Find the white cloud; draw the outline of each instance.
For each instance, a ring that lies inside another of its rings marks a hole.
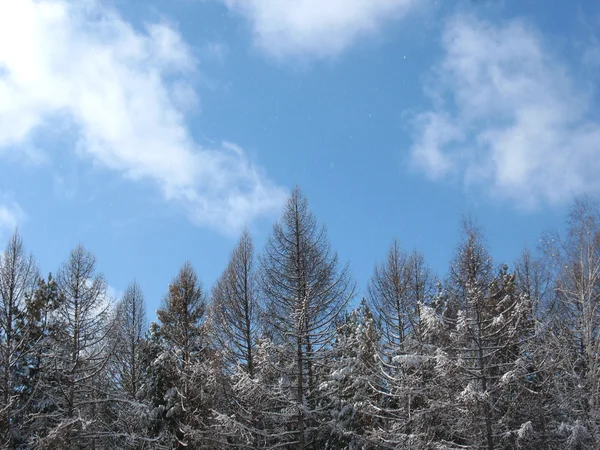
[[[17,227],[24,216],[24,214],[21,208],[17,203],[13,202],[8,202],[0,205],[0,238],[4,239],[8,235],[14,232]]]
[[[552,55],[545,46],[541,35],[524,22],[514,21],[498,26],[469,17],[460,16],[447,23],[442,40],[445,56],[426,87],[437,107],[418,116],[415,125],[415,143],[411,150],[412,163],[434,180],[450,175],[461,177],[468,185],[488,185],[492,195],[511,200],[522,206],[562,202],[577,194],[600,191],[600,123],[593,119],[589,103],[591,96],[571,75],[567,66]]]
[[[105,300],[109,303],[114,303],[122,299],[123,295],[124,292],[116,288],[109,284],[107,285],[106,294],[106,298]]]
[[[361,37],[375,34],[386,21],[403,17],[418,0],[258,0],[221,0],[230,9],[240,13],[251,22],[256,45],[272,56],[279,58],[288,56],[297,57],[311,57],[322,58],[335,56],[357,41]]]
[[[198,223],[226,231],[238,230],[247,221],[278,208],[285,197],[284,191],[270,182],[242,151],[233,152],[227,147],[211,149],[203,148],[194,142],[186,125],[185,111],[197,104],[191,83],[198,64],[179,32],[167,23],[148,24],[144,32],[137,31],[114,11],[93,0],[70,2],[63,0],[9,0],[2,3],[0,15],[0,152],[15,152],[30,148],[31,135],[42,126],[57,122],[74,124],[77,130],[77,153],[95,163],[118,172],[133,180],[152,180],[159,186],[165,198],[181,202]]]

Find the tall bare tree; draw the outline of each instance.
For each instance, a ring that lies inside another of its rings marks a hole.
[[[134,280],[126,289],[121,300],[116,307],[116,322],[113,336],[117,341],[115,347],[115,363],[113,367],[120,387],[126,392],[129,397],[134,399],[139,389],[142,372],[140,360],[140,353],[147,327],[146,307],[143,292],[138,283]]]
[[[509,272],[505,265],[496,270],[481,231],[472,221],[465,221],[463,239],[457,248],[448,283],[449,302],[457,314],[444,316],[450,326],[448,341],[443,354],[453,362],[445,366],[450,369],[442,383],[454,380],[448,386],[453,390],[454,408],[461,408],[466,412],[459,421],[451,417],[447,427],[454,435],[452,439],[456,444],[469,444],[492,450],[499,445],[500,436],[509,436],[514,430],[513,414],[511,408],[518,400],[517,392],[510,384],[511,379],[525,376],[521,369],[524,362],[522,345],[529,336],[532,310],[529,297],[523,295],[516,287],[515,274]]]
[[[404,346],[405,341],[409,335],[418,340],[421,340],[420,323],[420,306],[431,300],[435,292],[435,279],[430,268],[426,264],[423,255],[416,250],[409,254],[402,250],[397,240],[394,238],[384,262],[376,265],[368,286],[369,299],[382,335],[383,351],[387,353],[390,358],[396,353],[405,351]]]
[[[320,370],[330,349],[336,330],[336,319],[354,293],[354,285],[347,266],[339,267],[337,254],[331,250],[325,227],[318,226],[315,218],[308,208],[308,201],[296,186],[287,202],[280,219],[274,226],[260,261],[261,265],[260,284],[266,300],[266,323],[286,366],[282,367],[296,411],[291,428],[293,439],[288,445],[294,445],[301,450],[311,445],[316,425],[314,420],[317,415],[318,382]]]
[[[600,204],[587,196],[574,201],[570,209],[566,239],[560,239],[559,235],[546,240],[546,251],[555,275],[555,296],[549,316],[553,342],[549,342],[561,356],[558,360],[560,364],[555,373],[553,389],[557,404],[563,405],[562,411],[570,416],[568,439],[574,445],[595,447],[599,445],[600,427],[600,361],[598,357],[600,353]]]
[[[31,350],[31,344],[28,340],[33,337],[28,333],[26,316],[27,304],[33,297],[39,275],[38,268],[32,256],[26,254],[20,234],[16,230],[9,240],[4,252],[0,257],[0,366],[2,370],[0,385],[2,404],[0,408],[0,444],[8,446],[12,445],[17,437],[13,431],[15,423],[14,410],[18,387],[21,381],[17,378],[23,367],[25,355]]]
[[[410,267],[408,255],[401,250],[398,242],[395,238],[390,247],[385,262],[381,264],[376,264],[373,275],[368,286],[369,299],[382,334],[384,350],[388,352],[402,351],[405,338],[416,326],[418,319],[416,315],[416,306],[411,302],[409,285],[410,281]]]
[[[254,248],[251,237],[246,229],[242,235],[230,258],[228,265],[212,290],[212,307],[215,325],[220,346],[223,350],[229,367],[234,368],[239,365],[252,377],[254,373],[254,358],[260,330],[260,310],[256,285]]]
[[[64,299],[55,313],[55,320],[61,324],[55,329],[52,346],[47,348],[50,353],[44,356],[48,361],[48,370],[52,370],[51,384],[45,387],[51,394],[54,405],[49,414],[48,420],[54,421],[54,426],[47,435],[41,438],[36,445],[43,448],[69,448],[95,445],[96,439],[102,437],[103,427],[98,420],[99,403],[104,400],[103,383],[112,350],[107,336],[110,330],[109,312],[111,306],[107,294],[107,284],[102,275],[96,272],[96,260],[93,254],[79,244],[71,253],[69,258],[61,267],[57,276],[57,286]]]
[[[421,309],[434,298],[436,280],[422,254],[415,250],[411,253],[407,253],[401,249],[398,241],[394,239],[389,249],[386,259],[381,263],[376,265],[368,286],[369,299],[380,335],[379,364],[372,366],[378,373],[372,374],[372,378],[376,379],[383,401],[370,406],[376,417],[385,418],[384,423],[379,433],[373,433],[380,443],[387,442],[400,446],[405,445],[415,445],[414,441],[407,440],[407,434],[415,430],[417,422],[412,419],[423,407],[424,399],[427,395],[424,384],[427,358],[427,353],[422,345]]]

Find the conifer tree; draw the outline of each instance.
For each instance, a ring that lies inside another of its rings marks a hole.
[[[113,368],[117,383],[129,398],[135,399],[139,389],[142,370],[140,366],[140,352],[147,329],[146,307],[143,293],[138,283],[133,281],[126,289],[121,300],[116,307],[116,318],[113,336],[116,340],[114,361]]]
[[[325,395],[329,421],[321,437],[321,448],[341,449],[350,448],[377,448],[372,435],[384,424],[379,419],[381,390],[379,384],[380,380],[379,353],[379,337],[374,318],[364,298],[359,307],[350,313],[339,323],[329,372],[319,388]]]
[[[254,356],[259,335],[260,308],[257,293],[253,242],[248,232],[244,231],[237,245],[233,251],[226,269],[217,281],[212,293],[212,311],[217,340],[229,367],[234,370],[238,365],[252,377],[254,373]]]
[[[507,381],[518,373],[524,363],[523,357],[523,344],[528,335],[531,316],[531,306],[528,298],[519,294],[515,284],[515,274],[508,272],[507,266],[502,266],[495,275],[492,260],[485,246],[481,233],[472,222],[464,222],[464,240],[459,246],[451,268],[451,275],[448,285],[450,300],[456,309],[456,317],[445,317],[449,327],[448,342],[438,360],[438,367],[447,378],[454,378],[454,382],[445,386],[452,389],[456,408],[464,412],[454,425],[446,424],[452,440],[457,444],[468,443],[492,450],[501,443],[505,444],[513,438],[518,425],[513,421],[510,409],[517,400]],[[469,436],[464,432],[469,429]]]
[[[600,442],[600,406],[598,397],[600,393],[600,310],[600,207],[596,201],[586,196],[573,202],[568,219],[567,236],[562,239],[557,235],[552,239],[546,239],[546,251],[549,256],[549,263],[554,269],[554,298],[548,316],[549,338],[548,343],[561,357],[557,359],[557,366],[552,378],[552,390],[557,408],[554,416],[565,417],[556,425],[560,428],[555,435],[565,444],[575,448],[597,447]]]
[[[200,448],[212,439],[208,424],[216,395],[216,390],[221,379],[220,364],[213,349],[209,347],[205,320],[206,304],[205,295],[197,275],[191,264],[187,261],[171,284],[162,308],[157,311],[158,324],[151,325],[151,332],[154,337],[154,360],[150,362],[149,375],[141,389],[141,396],[156,402],[152,412],[160,433],[167,434],[166,439],[178,447],[192,446]]]
[[[347,266],[339,267],[337,255],[331,250],[324,227],[318,226],[315,218],[308,208],[308,203],[299,188],[295,188],[285,206],[280,219],[274,226],[261,259],[261,271],[260,284],[266,303],[266,326],[281,357],[282,382],[288,387],[290,403],[285,413],[289,418],[289,428],[294,431],[293,439],[288,444],[301,450],[312,446],[318,426],[319,406],[319,381],[335,338],[336,322],[348,301],[352,297],[354,289]]]
[[[9,240],[4,252],[0,257],[0,366],[1,370],[0,379],[0,392],[2,403],[0,407],[0,446],[11,447],[17,445],[22,439],[18,430],[19,422],[15,416],[19,401],[20,387],[23,382],[23,377],[27,375],[27,360],[30,355],[32,340],[36,338],[30,332],[27,321],[27,305],[33,297],[39,275],[36,263],[32,256],[26,254],[20,234],[16,230]]]
[[[50,429],[45,436],[40,436],[35,445],[42,448],[72,448],[95,445],[97,439],[101,438],[107,429],[98,416],[99,404],[106,400],[103,384],[112,349],[107,338],[110,330],[109,314],[111,305],[107,295],[107,285],[102,275],[96,273],[96,260],[92,253],[79,244],[71,253],[69,258],[62,266],[57,275],[57,286],[63,299],[54,313],[55,328],[44,356],[47,362],[47,370],[52,372],[47,375],[45,387],[52,407],[46,408],[43,419],[49,424]]]
[[[114,351],[109,366],[109,375],[107,393],[111,400],[108,404],[105,411],[112,435],[104,439],[106,443],[110,440],[112,446],[120,448],[138,448],[142,443],[155,442],[147,437],[148,406],[137,399],[143,379],[145,369],[142,363],[142,352],[145,346],[147,329],[146,312],[146,307],[142,290],[138,283],[134,280],[126,289],[121,299],[116,305],[114,311],[114,323],[109,338]]]

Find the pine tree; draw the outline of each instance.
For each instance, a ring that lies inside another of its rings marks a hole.
[[[164,301],[164,306],[157,311],[158,324],[152,324],[151,332],[154,337],[152,345],[148,350],[154,353],[154,360],[148,362],[150,366],[141,390],[141,397],[154,402],[152,413],[157,430],[178,447],[194,446],[199,449],[212,439],[209,429],[209,421],[221,375],[219,362],[215,352],[208,346],[207,327],[205,323],[206,302],[202,286],[192,265],[188,261],[182,268],[169,287],[169,292]]]
[[[62,325],[57,316],[57,311],[64,302],[64,297],[59,290],[55,279],[49,274],[47,280],[40,278],[32,299],[27,304],[26,318],[29,350],[26,358],[21,385],[19,407],[24,425],[24,429],[21,433],[23,445],[30,444],[43,436],[47,435],[54,422],[50,417],[57,410],[53,389],[49,388],[55,383],[54,370],[50,356],[52,354],[55,338]]]

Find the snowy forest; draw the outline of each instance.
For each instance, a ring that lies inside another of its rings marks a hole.
[[[495,261],[482,232],[473,221],[465,220],[447,274],[435,274],[421,253],[394,239],[375,267],[362,299],[349,269],[330,246],[325,226],[311,213],[307,199],[297,187],[291,194],[263,249],[256,250],[249,232],[242,233],[219,280],[208,290],[190,263],[183,264],[166,290],[155,322],[148,323],[142,288],[133,281],[118,301],[109,299],[106,281],[98,271],[93,253],[79,244],[56,272],[44,277],[16,231],[9,240],[0,261],[0,447],[20,449],[228,449],[592,449],[600,447],[600,357],[600,208],[594,198],[579,198],[571,204],[564,233],[545,232],[537,248],[527,250],[512,264]]]

